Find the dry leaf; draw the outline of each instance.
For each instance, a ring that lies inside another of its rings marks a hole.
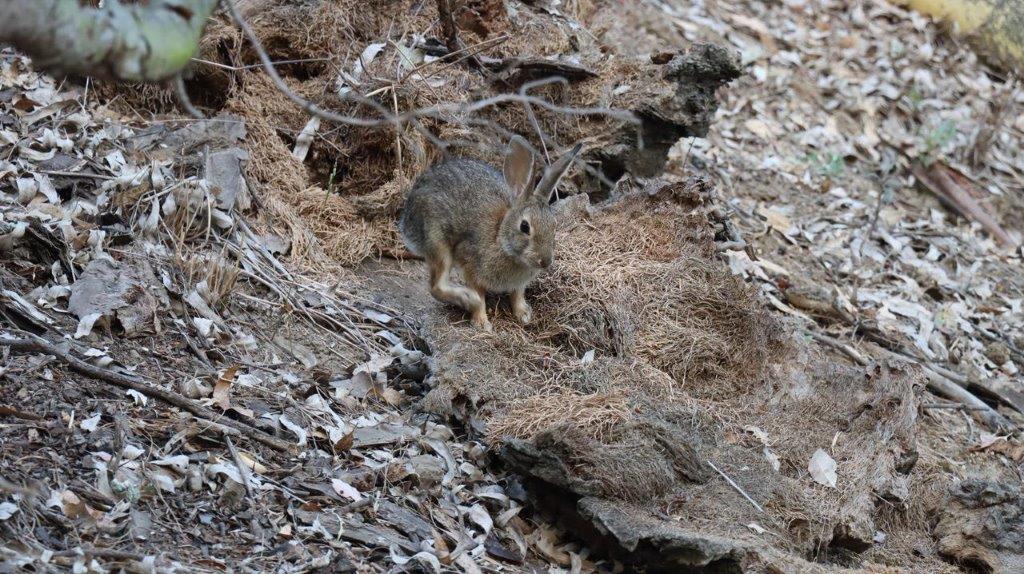
[[[101,419],[101,413],[98,413],[88,418],[81,421],[79,425],[82,429],[87,431],[91,433],[96,430]]]
[[[340,479],[331,479],[332,486],[336,493],[340,495],[348,498],[354,501],[358,501],[365,497],[358,490],[350,484]]]
[[[837,483],[837,465],[833,458],[822,449],[817,449],[808,463],[808,471],[814,480],[820,484],[831,488],[835,488]]]
[[[218,405],[221,409],[225,411],[231,408],[230,399],[230,390],[239,369],[239,365],[232,365],[223,372],[214,386],[212,398],[214,404]]]

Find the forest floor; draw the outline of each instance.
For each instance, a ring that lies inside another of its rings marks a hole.
[[[618,76],[621,61],[649,62],[706,41],[735,51],[743,74],[713,92],[719,101],[706,137],[677,136],[662,174],[625,173],[610,191],[582,172],[570,174],[555,267],[528,292],[536,320],[520,328],[499,299],[490,302],[496,333],[486,335],[429,297],[423,262],[400,258],[394,218],[413,175],[437,155],[415,132],[376,128],[373,136],[314,122],[273,92],[239,37],[223,20],[211,29],[190,92],[210,119],[187,120],[164,91],[56,82],[10,51],[0,61],[0,428],[0,561],[5,571],[260,572],[353,571],[611,572],[643,568],[716,572],[1014,572],[1024,568],[1024,414],[1024,90],[928,19],[880,1],[530,2],[470,1],[458,18],[463,34],[493,57],[554,57],[578,50],[568,64],[600,70],[595,102],[615,106],[645,89],[647,78]],[[289,61],[287,83],[305,96],[389,84],[395,108],[480,89],[479,74],[461,62],[426,73],[439,31],[432,3],[398,1],[393,14],[354,13],[353,3],[326,1],[284,4],[325,24],[311,27],[289,11],[251,17],[275,61]],[[590,118],[557,123],[550,113],[539,121],[563,145],[598,128]],[[525,115],[503,110],[487,118],[534,139]],[[466,135],[468,123],[431,128],[451,141]],[[589,104],[592,95],[572,84],[568,102]],[[424,74],[400,88],[389,74]]]

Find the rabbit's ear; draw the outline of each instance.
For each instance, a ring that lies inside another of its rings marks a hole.
[[[579,153],[582,147],[582,143],[578,143],[573,149],[547,168],[543,177],[536,187],[533,192],[533,197],[545,205],[550,203],[550,197],[561,178],[567,171]]]
[[[518,135],[511,138],[504,162],[503,171],[506,182],[517,196],[525,192],[532,178],[533,160],[533,155],[526,141]]]

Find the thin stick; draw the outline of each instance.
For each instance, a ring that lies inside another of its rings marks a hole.
[[[950,403],[948,404],[922,404],[920,408],[928,410],[930,409],[967,410],[980,410],[979,407],[970,407],[963,404],[955,403]]]
[[[80,172],[74,172],[50,170],[37,170],[38,173],[57,176],[67,177],[90,178],[105,180],[112,180],[117,179],[113,176],[100,174]]]
[[[188,114],[197,119],[204,119],[205,117],[193,104],[187,92],[182,75],[178,74],[172,78],[171,82],[180,105]]]
[[[292,444],[272,436],[248,424],[225,417],[174,392],[161,389],[142,379],[95,366],[75,357],[43,339],[30,333],[23,333],[29,338],[23,339],[0,338],[0,346],[7,346],[13,351],[25,353],[30,352],[40,352],[55,356],[67,364],[74,371],[98,380],[105,381],[121,388],[134,390],[154,399],[159,400],[187,411],[198,417],[212,421],[218,420],[217,425],[230,428],[242,435],[279,451],[290,452],[294,449]]]
[[[252,64],[240,66],[233,66],[214,61],[193,57],[191,61],[231,71],[240,71],[257,68],[261,68],[262,64]],[[272,62],[276,65],[284,65],[314,62],[326,62],[335,60],[335,58],[325,57],[319,57],[315,58],[309,58],[282,60]]]
[[[818,333],[811,331],[804,332],[813,339],[821,343],[843,352],[861,366],[867,366],[871,361],[865,357],[854,348],[834,338]]]
[[[453,16],[451,8],[450,0],[437,0],[437,8],[445,39],[446,46],[450,53],[464,50],[465,46],[461,41],[458,35],[458,29]],[[482,72],[487,73],[479,59],[475,55],[471,54],[465,58],[471,67]]]
[[[1013,424],[997,411],[967,390],[948,378],[925,365],[921,365],[928,380],[928,388],[934,392],[946,398],[961,403],[991,429],[999,431],[1015,428]]]
[[[257,512],[256,498],[251,485],[250,474],[250,470],[240,456],[228,434],[224,434],[224,440],[233,458],[235,464],[239,471],[247,495],[250,508],[252,515],[250,523],[250,527],[253,535],[259,538],[263,538],[263,532],[256,518]]]
[[[425,80],[430,78],[450,66],[456,65],[467,58],[478,54],[484,50],[495,46],[507,40],[512,36],[504,34],[495,38],[483,41],[455,52],[450,52],[431,62],[424,62],[409,72],[409,75],[414,74],[427,67],[440,64],[439,68],[430,72],[421,78]],[[454,59],[449,59],[465,52],[469,52]]]
[[[728,476],[714,465],[709,459],[707,462],[711,468],[720,474],[726,481],[761,513],[765,512],[763,508],[755,501],[737,484]]]

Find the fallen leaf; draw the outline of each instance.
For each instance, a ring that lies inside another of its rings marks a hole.
[[[292,152],[292,156],[299,161],[305,161],[309,151],[310,147],[313,142],[320,125],[321,121],[319,117],[313,115],[296,137],[296,142]]]
[[[300,446],[305,446],[307,441],[307,432],[301,427],[287,418],[286,416],[282,415],[279,417],[280,423],[296,435],[298,439],[297,443]]]
[[[808,470],[814,480],[820,484],[831,488],[835,488],[837,483],[837,465],[834,459],[823,450],[818,448],[813,455],[808,464]]]
[[[507,548],[492,532],[487,537],[484,544],[486,552],[493,557],[510,562],[519,563],[523,562],[523,557],[516,552]]]
[[[152,461],[151,464],[173,468],[175,470],[180,473],[185,473],[189,465],[189,458],[185,455],[176,455],[174,456],[166,457]]]
[[[480,504],[476,504],[468,509],[467,514],[471,521],[480,526],[484,533],[488,535],[493,527],[493,521],[486,508]]]
[[[138,391],[133,389],[129,389],[126,394],[133,399],[136,405],[141,406],[146,406],[148,403],[148,397],[142,393]]]
[[[781,467],[781,462],[779,457],[772,451],[766,446],[763,449],[763,453],[766,459],[775,472],[779,472]]]
[[[411,556],[406,556],[401,553],[397,545],[392,544],[389,549],[391,560],[396,564],[400,566],[405,566],[414,560],[425,566],[429,566],[435,574],[441,572],[441,565],[439,559],[431,553],[424,551],[415,554]]]
[[[85,419],[80,422],[80,428],[91,433],[97,430],[101,417],[101,413],[98,413],[86,419]]]
[[[12,516],[20,510],[17,505],[13,503],[9,502],[0,503],[0,520],[8,520]]]
[[[102,313],[91,313],[81,317],[75,333],[74,338],[78,339],[89,335],[91,332],[96,322],[102,317]]]
[[[354,487],[350,484],[340,479],[331,479],[332,486],[337,494],[348,498],[354,501],[359,501],[365,497]]]
[[[231,408],[230,399],[230,390],[239,369],[239,365],[232,365],[223,372],[214,386],[212,398],[214,403],[219,406],[222,410],[226,411]]]

